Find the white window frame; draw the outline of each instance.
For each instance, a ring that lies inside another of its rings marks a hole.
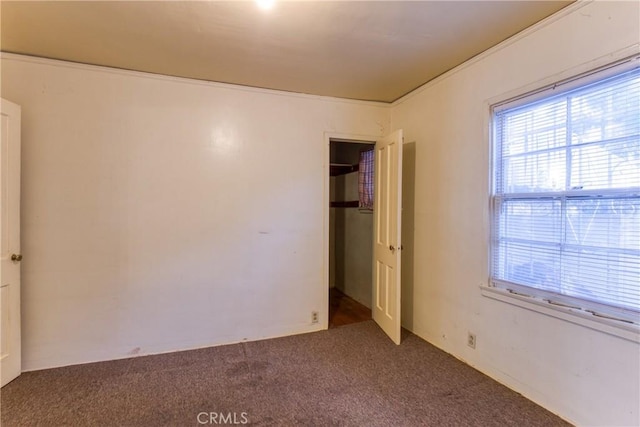
[[[492,154],[490,158],[491,198],[490,202],[491,236],[489,251],[490,276],[488,286],[481,284],[482,294],[485,296],[596,329],[635,341],[640,343],[640,313],[634,311],[590,301],[575,297],[560,295],[531,287],[519,285],[494,279],[493,268],[494,244],[497,233],[495,229],[495,213],[496,185],[495,179],[497,166],[495,149],[496,143],[496,131],[494,127],[495,113],[564,93],[610,76],[616,75],[640,67],[640,55],[637,54],[622,60],[525,93],[490,105],[489,140]]]

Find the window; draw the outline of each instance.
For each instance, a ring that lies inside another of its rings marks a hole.
[[[493,107],[493,221],[491,253],[493,286],[563,305],[628,322],[638,322],[640,311],[640,69],[635,59],[604,71],[590,74]]]

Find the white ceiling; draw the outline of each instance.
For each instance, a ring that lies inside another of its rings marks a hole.
[[[459,64],[571,3],[567,1],[278,1],[271,10],[260,10],[253,1],[1,1],[0,47],[3,51],[155,73],[319,95],[390,102]]]

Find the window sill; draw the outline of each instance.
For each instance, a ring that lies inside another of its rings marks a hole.
[[[486,297],[566,321],[575,324],[595,330],[628,340],[636,343],[640,343],[640,325],[615,320],[596,316],[588,312],[582,310],[555,305],[548,302],[540,298],[512,293],[504,289],[480,285],[481,294]]]

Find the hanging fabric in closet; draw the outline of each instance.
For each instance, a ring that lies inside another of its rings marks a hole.
[[[374,202],[373,198],[374,196],[374,150],[366,151],[360,153],[358,182],[359,192],[359,207],[361,208],[373,210]]]

